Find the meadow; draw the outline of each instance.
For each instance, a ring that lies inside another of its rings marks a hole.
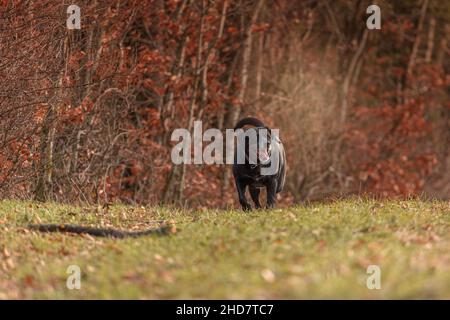
[[[0,202],[0,299],[91,299],[95,298],[134,299],[331,299],[450,298],[450,202],[412,200],[406,201],[382,201],[354,198],[323,204],[312,204],[281,209],[246,212],[230,210],[185,210],[166,207],[150,207],[115,205],[108,208],[6,200]],[[26,226],[31,223],[66,223],[131,230],[140,230],[158,225],[167,220],[176,226],[172,234],[122,239],[103,238],[81,235],[30,231]],[[67,287],[67,268],[72,265],[80,266],[81,274],[81,288],[72,290]],[[366,286],[369,265],[379,266],[381,273],[381,288],[371,290]]]

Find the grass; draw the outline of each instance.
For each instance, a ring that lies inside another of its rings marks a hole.
[[[57,204],[10,201],[0,201],[0,299],[36,298],[51,299],[132,298],[156,299],[179,298],[271,299],[350,298],[374,299],[397,298],[450,298],[450,202],[392,201],[379,202],[370,200],[351,199],[333,203],[245,213],[238,211],[183,211],[167,208],[114,206],[106,210],[90,207],[76,207]],[[67,234],[40,234],[25,228],[28,223],[70,223],[126,229],[149,227],[156,220],[175,220],[178,232],[168,236],[152,236],[135,239],[109,239]],[[379,265],[381,270],[381,290],[369,290],[365,284],[368,276],[366,272],[368,265]],[[66,286],[68,265],[79,265],[82,274],[80,290],[69,290]]]

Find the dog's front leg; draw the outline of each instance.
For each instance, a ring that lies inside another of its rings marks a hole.
[[[246,211],[251,210],[251,206],[249,202],[247,200],[245,194],[247,184],[242,181],[243,180],[237,179],[236,180],[236,185],[238,193],[239,201],[241,205],[243,210]]]
[[[269,208],[274,208],[276,202],[276,198],[277,182],[275,179],[271,179],[267,184],[266,186],[267,192],[267,203],[266,208],[271,209]]]
[[[256,209],[260,209],[261,207],[261,205],[259,199],[260,193],[260,189],[256,187],[250,185],[249,188],[250,194],[253,201]]]

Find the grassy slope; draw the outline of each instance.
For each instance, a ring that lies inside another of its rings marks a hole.
[[[450,203],[426,203],[417,201],[397,202],[376,202],[356,199],[331,204],[249,213],[220,211],[198,212],[185,212],[159,208],[113,206],[108,212],[99,212],[94,208],[7,201],[0,202],[0,298],[276,298],[450,298]],[[31,222],[61,222],[122,228],[147,227],[145,220],[175,219],[180,232],[170,236],[120,240],[91,238],[86,236],[55,234],[40,234],[28,231],[22,227]],[[72,264],[80,265],[82,273],[81,291],[66,289],[66,268]],[[382,290],[368,290],[366,286],[366,267],[372,264],[380,265]]]

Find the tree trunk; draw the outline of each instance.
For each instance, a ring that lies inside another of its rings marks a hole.
[[[240,104],[244,102],[245,97],[247,88],[248,76],[248,71],[250,62],[252,46],[252,29],[256,22],[265,0],[259,0],[254,8],[250,21],[246,27],[244,31],[244,39],[242,53],[242,60],[240,78],[240,89],[237,97]],[[231,110],[228,110],[227,115],[226,126],[232,128],[236,124],[241,113],[241,105],[232,106]],[[230,168],[225,167],[222,186],[222,191],[229,189]]]
[[[341,91],[340,108],[340,113],[337,131],[339,135],[336,142],[332,157],[332,164],[334,169],[339,171],[340,153],[343,141],[343,133],[347,119],[348,114],[349,102],[349,97],[350,87],[355,78],[357,71],[360,67],[361,59],[363,55],[368,39],[369,35],[369,30],[365,29],[362,36],[357,49],[352,57],[344,79]]]
[[[51,198],[53,187],[54,152],[54,148],[56,128],[56,124],[59,106],[63,97],[64,89],[64,82],[67,72],[68,53],[69,49],[70,33],[67,33],[63,43],[62,50],[60,57],[62,61],[63,68],[58,77],[58,87],[56,94],[55,101],[50,105],[42,126],[40,146],[40,158],[37,171],[37,180],[34,195],[35,199],[39,201],[46,201]]]

